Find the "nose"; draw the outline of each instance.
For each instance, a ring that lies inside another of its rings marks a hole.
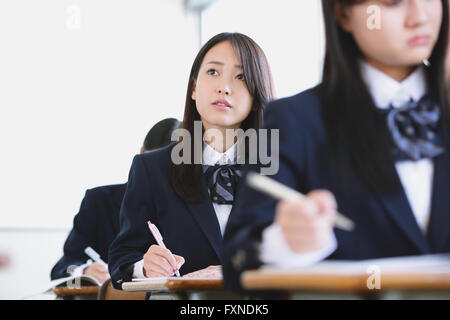
[[[231,90],[228,89],[230,88],[225,87],[223,88],[218,88],[217,91],[220,95],[221,94],[230,95],[231,94]]]
[[[223,81],[225,82],[220,83],[216,90],[217,92],[217,93],[221,94],[230,95],[231,93],[231,88],[229,84],[230,83]]]
[[[426,4],[424,1],[420,0],[409,0],[408,3],[407,24],[410,27],[415,27],[423,24],[427,22],[428,20],[428,14],[426,8]]]

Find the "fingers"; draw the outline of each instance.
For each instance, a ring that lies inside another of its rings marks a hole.
[[[83,274],[93,277],[102,283],[108,279],[110,278],[109,271],[108,273],[107,267],[102,264],[96,262],[91,265],[87,267],[83,270]]]
[[[329,222],[334,220],[335,213],[337,209],[337,203],[332,193],[325,190],[317,190],[309,193],[301,203],[282,200],[278,203],[276,211],[277,212],[276,219],[276,223],[287,226],[292,224],[292,227],[299,227],[304,225],[313,224],[320,220],[319,218],[324,218],[325,221]],[[278,214],[279,211],[283,214]]]
[[[304,201],[298,202],[287,201],[283,200],[278,203],[276,208],[275,223],[280,227],[286,242],[293,251],[298,253],[318,250],[325,247],[332,239],[335,214],[337,208],[337,204],[333,194],[325,190],[317,190],[311,192],[305,197]]]
[[[326,190],[316,190],[309,193],[308,193],[307,197],[316,203],[320,214],[329,213],[333,214],[336,212],[337,208],[337,203],[335,198],[333,194],[330,192]]]
[[[319,208],[315,202],[307,198],[300,203],[288,201],[283,200],[279,202],[276,209],[276,213],[275,222],[282,226],[290,227],[300,227],[306,224],[314,223],[317,219],[319,212]]]
[[[174,255],[173,255],[176,261],[177,269],[178,271],[181,267],[185,262],[185,260],[182,256]]]
[[[184,258],[180,256],[173,255],[169,250],[156,245],[152,245],[144,256],[144,273],[146,277],[163,276],[170,276],[174,275],[175,271],[179,269],[178,265],[184,264]]]
[[[107,266],[106,266],[103,264],[97,262],[93,262],[95,263],[91,264],[90,268],[91,268],[97,271],[97,272],[104,273],[108,273],[108,271]]]

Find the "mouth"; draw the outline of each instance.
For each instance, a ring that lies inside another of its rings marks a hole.
[[[414,47],[419,46],[425,46],[429,44],[431,39],[430,36],[426,35],[418,35],[409,40],[408,43],[409,45]]]
[[[223,110],[227,110],[232,108],[231,104],[227,101],[222,99],[221,99],[212,103],[213,106],[219,109]]]

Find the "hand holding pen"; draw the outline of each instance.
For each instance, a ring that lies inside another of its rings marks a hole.
[[[252,172],[247,175],[247,182],[249,186],[257,190],[280,200],[276,206],[274,223],[279,226],[288,245],[295,253],[303,253],[315,251],[328,247],[335,241],[333,230],[333,226],[348,231],[352,231],[355,227],[354,223],[349,219],[337,211],[337,205],[336,200],[331,192],[324,190],[316,190],[304,195],[266,176],[262,176]]]
[[[148,226],[154,237],[158,245],[152,245],[148,250],[144,256],[144,276],[149,277],[163,277],[176,275],[180,277],[179,271],[180,267],[184,264],[185,260],[183,257],[173,254],[165,246],[161,235],[155,225],[148,221]]]
[[[87,247],[84,252],[95,262],[88,266],[83,270],[83,274],[88,275],[95,278],[96,279],[101,283],[105,281],[110,278],[110,277],[107,264],[102,260],[100,256],[95,250],[90,247]]]

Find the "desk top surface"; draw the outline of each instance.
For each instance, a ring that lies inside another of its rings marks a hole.
[[[180,290],[184,291],[197,290],[224,290],[225,288],[222,279],[191,279],[177,278],[171,277],[164,279],[158,279],[146,281],[139,281],[127,282],[123,283],[122,288],[125,291],[154,291],[159,290],[175,291]]]
[[[420,273],[409,272],[410,273],[348,274],[312,273],[277,271],[251,270],[243,273],[242,278],[243,287],[250,290],[279,290],[302,291],[346,292],[356,292],[373,291],[373,289],[388,290],[445,290],[450,291],[450,270],[440,272]]]
[[[98,286],[82,286],[78,288],[62,287],[56,287],[51,291],[57,295],[96,295],[98,292],[100,287]]]

